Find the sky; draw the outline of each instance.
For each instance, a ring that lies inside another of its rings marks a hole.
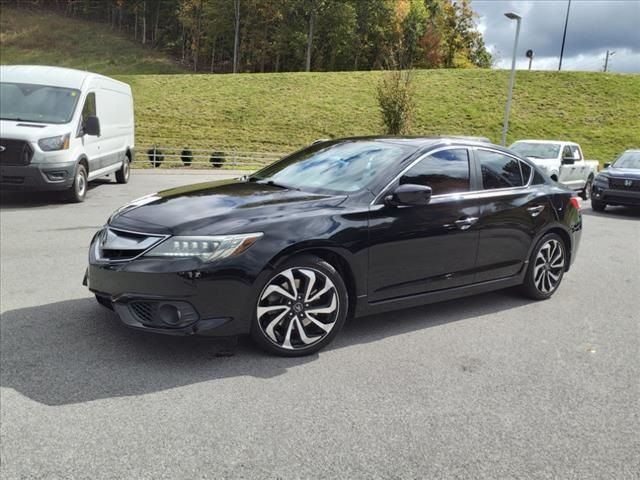
[[[640,73],[640,0],[572,0],[571,4],[562,66],[562,70],[602,71],[607,49],[616,51],[610,58],[608,70],[615,72]],[[489,50],[497,58],[496,67],[510,69],[516,28],[516,21],[504,17],[505,12],[516,12],[522,16],[521,30],[517,52],[517,68],[528,68],[528,59],[524,54],[529,48],[534,51],[532,70],[557,70],[567,9],[568,0],[472,0],[472,7],[479,15],[477,22]]]

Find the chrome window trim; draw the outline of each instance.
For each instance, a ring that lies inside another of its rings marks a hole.
[[[106,229],[118,232],[120,232],[149,237],[157,237],[159,240],[139,254],[134,257],[121,260],[114,260],[102,257],[100,254],[100,236],[97,237],[94,248],[94,255],[96,260],[101,263],[106,263],[110,264],[130,262],[139,258],[172,236],[169,234],[153,234],[142,232],[111,227],[106,224],[100,233]]]
[[[511,154],[490,147],[470,145],[468,146],[448,146],[435,149],[422,155],[414,161],[399,173],[389,182],[385,186],[369,205],[374,207],[393,184],[412,167],[425,158],[441,151],[457,149],[467,149],[469,156],[469,176],[471,182],[471,151],[474,155],[473,162],[476,163],[475,150],[484,150],[501,154],[505,156],[510,157],[521,163],[521,159]],[[466,192],[457,192],[445,194],[434,195],[430,198],[435,199],[453,197],[465,197],[471,195],[501,193],[516,193],[530,187],[535,173],[534,167],[529,165],[531,170],[527,184],[517,187],[510,187],[498,189],[490,189],[470,190]]]

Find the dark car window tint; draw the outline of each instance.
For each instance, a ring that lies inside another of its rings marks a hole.
[[[519,161],[501,153],[482,150],[477,150],[477,157],[481,167],[483,185],[484,189],[496,189],[516,187],[524,185],[519,163]]]
[[[433,195],[437,195],[451,193],[469,191],[469,161],[467,149],[452,149],[437,152],[425,158],[406,172],[400,179],[400,184],[414,184],[423,185],[431,187],[433,191]]]
[[[531,175],[532,167],[524,162],[520,162],[521,172],[522,172],[523,184],[527,184]]]
[[[545,178],[536,170],[534,170],[534,174],[532,182],[532,185],[536,185],[545,184],[546,182]]]

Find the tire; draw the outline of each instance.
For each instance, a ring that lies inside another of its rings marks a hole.
[[[591,200],[591,204],[592,210],[597,212],[601,212],[605,211],[607,204],[603,202],[592,198]]]
[[[128,183],[130,175],[130,160],[128,156],[125,156],[122,165],[121,169],[117,171],[115,177],[118,184],[124,184]]]
[[[278,267],[264,283],[256,300],[251,327],[251,336],[257,345],[268,352],[281,356],[292,357],[308,355],[316,352],[330,343],[343,327],[348,311],[348,292],[341,276],[332,265],[320,258],[312,255],[297,255]]]
[[[526,296],[535,300],[542,300],[550,298],[558,288],[562,280],[565,271],[567,259],[566,251],[566,247],[561,237],[553,232],[542,237],[536,245],[531,255],[524,282],[521,287],[522,293]]]
[[[591,191],[593,183],[593,178],[594,177],[590,176],[585,184],[585,185],[583,189],[579,194],[582,199],[586,201],[590,199],[591,195]]]
[[[88,184],[86,167],[83,164],[79,163],[76,169],[74,180],[72,185],[69,190],[65,191],[67,201],[74,203],[79,203],[84,201],[86,195]]]

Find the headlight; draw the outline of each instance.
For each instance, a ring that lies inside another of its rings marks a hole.
[[[45,138],[38,141],[39,147],[44,151],[49,151],[66,150],[69,148],[69,144],[70,134],[60,135],[60,136]]]
[[[257,241],[264,234],[260,233],[251,233],[249,234],[228,235],[220,236],[177,236],[169,238],[147,252],[144,257],[200,258],[202,261],[208,262],[241,254]]]
[[[609,179],[608,177],[601,174],[597,176],[596,177],[594,183],[599,184],[599,185],[608,187],[609,185]]]

